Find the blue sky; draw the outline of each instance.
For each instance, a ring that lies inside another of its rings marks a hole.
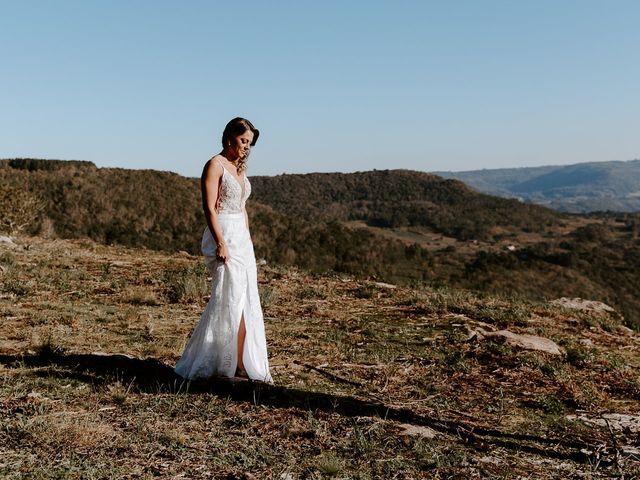
[[[171,170],[187,176],[198,176],[205,161],[220,150],[219,138],[226,122],[236,115],[248,117],[262,132],[249,163],[249,175],[404,168],[426,171],[514,167],[640,158],[640,28],[640,1],[543,0],[519,1],[484,0],[418,1],[226,1],[94,0],[68,1],[0,0],[0,158],[27,157],[90,160],[101,166]]]

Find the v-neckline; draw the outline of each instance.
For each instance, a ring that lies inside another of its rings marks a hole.
[[[230,176],[232,176],[240,188],[242,193],[242,198],[244,198],[245,193],[244,176],[243,178],[243,182],[241,183],[239,179],[229,171],[229,169],[225,166],[221,160],[219,160],[220,163],[223,168],[223,170],[227,172]]]

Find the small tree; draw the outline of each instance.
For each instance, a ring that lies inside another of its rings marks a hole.
[[[35,224],[44,207],[43,201],[27,189],[18,187],[12,185],[2,184],[0,187],[0,232],[12,235],[24,230],[29,226]]]

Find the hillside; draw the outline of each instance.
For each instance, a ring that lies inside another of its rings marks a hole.
[[[492,169],[458,172],[434,172],[441,177],[461,180],[479,192],[506,197],[514,197],[562,211],[579,213],[583,212],[602,211],[640,212],[640,159],[631,161],[618,161],[583,163],[565,166],[549,166],[528,168]]]
[[[424,285],[468,288],[498,294],[518,295],[538,301],[559,296],[578,296],[606,302],[620,311],[629,327],[640,328],[640,216],[629,214],[613,216],[568,216],[537,206],[475,193],[460,182],[408,171],[376,171],[351,174],[319,174],[252,177],[253,193],[248,209],[257,256],[271,265],[293,265],[318,273],[339,272],[406,285]],[[38,161],[34,160],[0,167],[0,184],[4,190],[27,192],[42,199],[43,209],[34,219],[29,231],[46,237],[89,238],[107,244],[118,244],[197,254],[203,225],[197,181],[166,172],[97,168],[92,164]]]
[[[25,189],[41,200],[43,207],[40,217],[31,225],[30,231],[65,238],[87,237],[106,244],[115,243],[159,249],[197,251],[204,223],[198,184],[195,179],[184,178],[174,173],[149,170],[132,170],[116,168],[98,168],[90,162],[73,162],[21,159],[0,163],[0,185]]]
[[[192,255],[104,245],[87,240],[52,240],[19,235],[15,244],[0,242],[0,372],[0,477],[8,479],[167,478],[281,479],[478,478],[635,478],[640,472],[638,397],[640,393],[640,338],[621,325],[619,314],[592,303],[536,302],[448,288],[394,286],[344,275],[313,275],[300,269],[266,265],[259,267],[259,281],[274,385],[221,379],[185,386],[171,370],[204,306],[208,289],[201,259]],[[512,342],[526,340],[526,347]]]
[[[543,208],[519,202],[476,193],[460,182],[443,179],[426,173],[404,170],[384,170],[349,174],[335,173],[317,173],[298,175],[281,175],[273,177],[252,177],[252,183],[255,187],[255,200],[271,207],[289,216],[306,220],[362,220],[369,225],[389,228],[411,226],[424,226],[436,232],[463,240],[491,238],[492,230],[501,227],[540,232],[550,225],[557,224],[562,216]]]

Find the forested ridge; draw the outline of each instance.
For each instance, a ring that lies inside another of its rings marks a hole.
[[[406,170],[383,170],[347,174],[339,173],[316,173],[297,175],[281,175],[273,177],[254,177],[251,182],[255,187],[255,199],[289,215],[306,219],[341,220],[362,220],[371,225],[385,227],[424,226],[447,235],[460,239],[488,238],[492,229],[498,226],[514,227],[530,231],[543,231],[545,227],[558,222],[561,216],[551,210],[512,199],[504,199],[475,192],[458,180],[446,180],[431,174]]]
[[[629,324],[640,324],[640,244],[638,237],[640,214],[574,216],[562,214],[542,207],[476,193],[462,183],[419,172],[394,170],[384,171],[250,177],[254,191],[248,206],[256,255],[270,263],[296,265],[316,272],[337,271],[390,282],[462,287],[534,298],[577,296],[605,301],[623,312]],[[97,167],[89,162],[72,162],[31,159],[0,160],[0,185],[6,197],[29,194],[38,200],[40,207],[26,229],[31,234],[69,238],[90,238],[96,241],[171,251],[184,250],[197,255],[204,225],[198,180],[168,172]]]

